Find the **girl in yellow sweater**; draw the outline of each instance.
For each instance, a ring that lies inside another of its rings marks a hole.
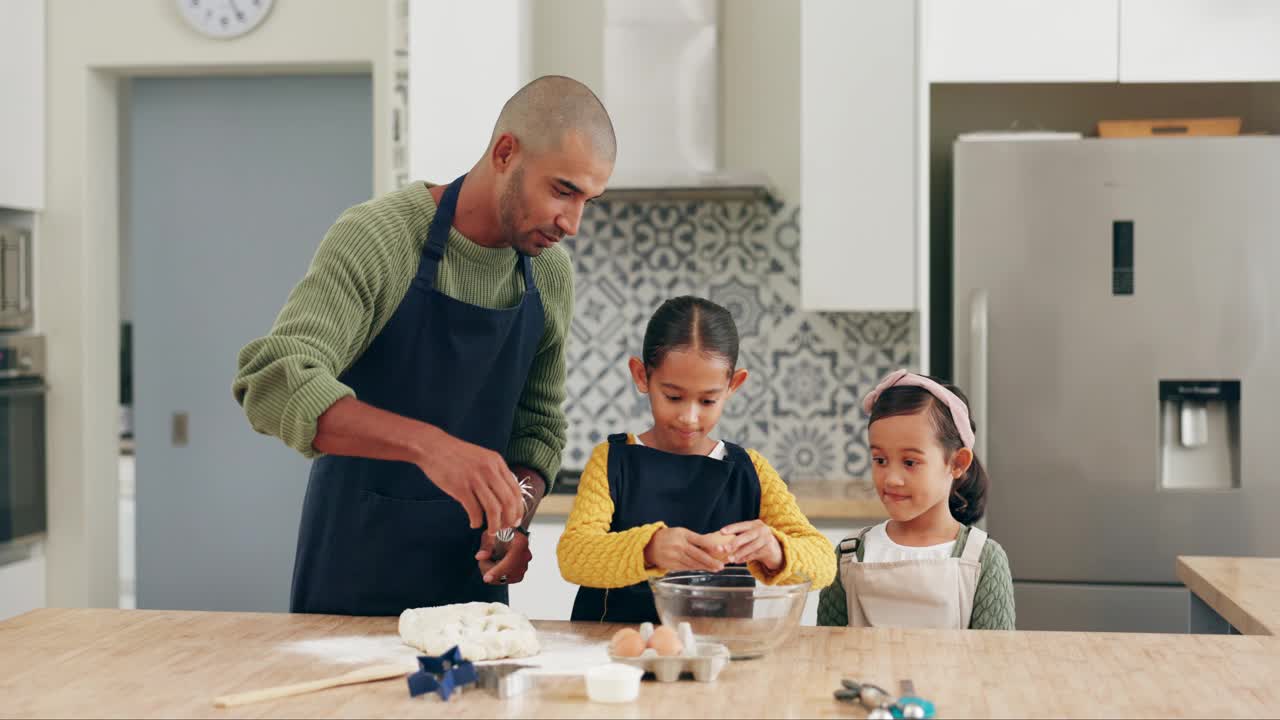
[[[659,620],[646,579],[677,570],[721,571],[726,563],[745,564],[756,578],[768,584],[787,584],[810,578],[816,591],[832,582],[836,571],[832,544],[805,519],[780,476],[759,453],[710,437],[727,399],[747,380],[747,370],[736,367],[739,334],[728,310],[702,298],[686,296],[665,301],[646,325],[642,358],[631,357],[628,368],[639,391],[649,396],[654,424],[639,436],[616,434],[595,448],[580,479],[577,495],[556,553],[564,579],[580,586],[571,619],[629,623]]]

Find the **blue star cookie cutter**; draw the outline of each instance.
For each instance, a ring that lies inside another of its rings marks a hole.
[[[459,647],[455,646],[440,656],[418,656],[419,670],[409,676],[407,680],[411,698],[436,691],[446,702],[454,692],[467,685],[476,684],[477,675],[473,664],[462,657]]]

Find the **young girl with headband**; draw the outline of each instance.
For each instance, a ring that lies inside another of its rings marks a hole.
[[[933,378],[898,369],[887,377],[863,399],[863,409],[870,415],[869,434],[874,485],[891,519],[861,531],[839,544],[839,579],[820,594],[818,617],[819,625],[922,627],[953,629],[1014,629],[1015,613],[1011,575],[1005,551],[981,529],[971,525],[982,518],[989,479],[974,453],[975,430],[966,399],[958,388]]]

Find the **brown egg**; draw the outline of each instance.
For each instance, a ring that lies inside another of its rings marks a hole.
[[[721,560],[728,560],[728,547],[733,540],[733,536],[729,533],[718,532],[713,536],[719,544],[719,551],[717,554]]]
[[[683,651],[683,646],[676,632],[668,626],[663,625],[655,628],[653,633],[648,642],[648,647],[652,648],[661,656],[677,656]]]
[[[728,547],[736,536],[718,531],[707,535],[718,549],[712,554],[721,560],[726,560],[729,554]]]
[[[611,655],[621,657],[639,657],[645,648],[645,642],[639,632],[632,628],[623,628],[614,635],[610,642],[609,651]]]

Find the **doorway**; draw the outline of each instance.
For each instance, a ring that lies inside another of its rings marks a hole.
[[[122,430],[133,434],[122,443],[121,524],[122,603],[144,608],[253,611],[287,610],[297,528],[309,462],[276,439],[254,433],[230,392],[239,348],[267,331],[294,284],[301,278],[325,232],[344,209],[369,199],[373,191],[372,81],[368,74],[134,78],[121,93],[121,319],[129,357],[122,357]]]

